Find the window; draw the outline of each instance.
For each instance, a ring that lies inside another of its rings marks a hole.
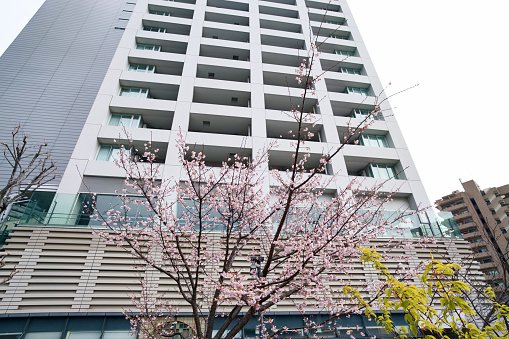
[[[159,51],[161,50],[161,46],[160,45],[144,44],[137,44],[136,49],[141,50],[146,50]]]
[[[159,15],[164,16],[170,16],[170,13],[168,12],[161,11],[157,11],[149,10],[149,14]]]
[[[344,67],[340,67],[338,72],[350,74],[361,75],[361,73],[360,69],[348,68]]]
[[[487,275],[494,275],[499,274],[498,270],[494,269],[495,270],[490,270],[485,272],[484,274]]]
[[[341,25],[344,24],[339,22],[333,21],[325,20],[324,23],[329,24],[337,25]]]
[[[371,119],[372,118],[376,120],[382,120],[382,116],[381,112],[379,112],[375,115],[370,113],[373,111],[366,109],[353,109],[351,115],[352,117],[357,118],[364,118],[371,114]]]
[[[122,114],[112,114],[109,124],[111,126],[118,126],[129,127],[140,128],[142,125],[142,120],[140,115]]]
[[[348,56],[354,56],[355,53],[352,51],[335,50],[334,53],[334,54]]]
[[[477,253],[484,253],[488,252],[487,248],[481,248],[479,249],[478,249],[474,252]]]
[[[208,74],[208,78],[213,79],[214,79],[215,75],[215,73],[209,72]]]
[[[362,145],[370,147],[374,147],[387,148],[389,147],[385,136],[381,135],[366,135],[362,134],[360,140],[360,145]]]
[[[99,151],[97,155],[96,160],[101,161],[110,161],[119,160],[120,158],[120,147],[117,145],[101,145]],[[126,149],[125,151],[127,156],[130,156],[130,151]]]
[[[28,339],[60,339],[62,335],[62,332],[29,332],[28,334],[27,332],[23,338]]]
[[[493,261],[493,259],[486,259],[482,260],[482,263],[492,263]]]
[[[103,334],[102,339],[132,339],[136,338],[135,334],[133,332],[129,331],[105,331]]]
[[[102,336],[100,331],[69,331],[67,337],[65,338],[70,339],[98,339]]]
[[[335,34],[329,36],[332,38],[345,40],[349,40],[349,37],[348,36],[336,35],[333,35]]]
[[[154,73],[155,71],[155,66],[142,64],[130,64],[129,69],[129,71],[143,72],[150,73]]]
[[[461,210],[461,211],[453,213],[454,216],[461,215],[459,214],[464,214],[468,213],[468,210]]]
[[[149,92],[147,88],[124,87],[123,87],[122,87],[119,96],[129,97],[144,98],[148,98],[148,92]]]
[[[347,87],[346,89],[346,93],[351,94],[359,95],[364,96],[369,96],[369,92],[368,89],[363,88],[351,87]]]
[[[143,30],[145,31],[158,32],[162,33],[166,33],[166,28],[161,27],[147,26],[143,26]]]
[[[365,170],[367,176],[375,178],[387,179],[394,178],[398,179],[397,173],[394,166],[393,165],[377,164],[369,164]]]

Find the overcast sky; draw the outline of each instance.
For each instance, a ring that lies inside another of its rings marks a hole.
[[[416,88],[393,97],[390,101],[431,202],[462,187],[459,182],[474,179],[482,188],[509,184],[509,102],[504,101],[509,95],[509,27],[507,16],[509,12],[509,1],[499,0],[486,0],[482,2],[470,0],[350,0],[349,4],[383,84],[391,83],[388,94],[419,84]],[[0,55],[4,51],[41,5],[44,0],[3,0],[0,4]]]

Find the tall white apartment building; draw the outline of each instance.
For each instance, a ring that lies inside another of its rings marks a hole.
[[[321,53],[314,69],[315,75],[327,71],[322,80],[316,84],[316,95],[307,99],[308,111],[319,102],[315,110],[318,119],[311,148],[310,165],[318,161],[320,155],[339,146],[348,124],[356,124],[364,111],[371,111],[379,101],[385,117],[374,123],[358,145],[348,145],[328,168],[328,174],[337,174],[337,188],[345,187],[353,176],[363,176],[365,184],[370,186],[397,173],[399,178],[387,184],[386,191],[399,190],[392,209],[430,205],[388,102],[384,100],[383,90],[346,3],[339,1],[238,1],[213,0],[212,1],[137,1],[127,25],[58,188],[57,194],[75,195],[84,192],[80,176],[93,192],[109,194],[114,192],[115,183],[122,184],[123,173],[113,163],[117,142],[126,127],[138,149],[149,140],[159,149],[159,161],[164,163],[162,177],[179,176],[180,166],[174,145],[179,133],[183,134],[189,146],[200,145],[210,166],[220,166],[232,153],[255,155],[273,139],[279,139],[279,148],[270,153],[269,167],[284,170],[291,166],[290,130],[295,130],[295,124],[281,112],[290,110],[291,103],[299,100],[301,92],[295,72],[317,34]],[[55,213],[65,213],[66,204],[61,202]]]
[[[397,174],[397,178],[387,181],[382,190],[398,192],[386,210],[405,208],[412,210],[430,205],[402,135],[349,8],[345,0],[172,0],[118,0],[92,4],[74,0],[48,0],[0,60],[0,65],[12,62],[23,52],[18,69],[0,78],[0,107],[8,122],[1,131],[3,139],[15,123],[21,122],[27,134],[49,142],[62,175],[55,186],[35,193],[12,208],[2,227],[8,238],[5,248],[17,258],[20,271],[6,286],[0,287],[0,338],[110,338],[125,338],[128,328],[120,313],[131,305],[125,291],[138,289],[129,257],[113,246],[107,245],[92,235],[91,229],[96,223],[83,209],[91,191],[97,194],[98,208],[107,208],[115,199],[115,191],[123,186],[124,174],[113,162],[118,151],[118,142],[128,130],[136,149],[149,141],[158,149],[163,178],[177,178],[182,174],[175,144],[181,132],[189,145],[204,150],[207,166],[219,166],[233,154],[255,155],[276,138],[280,147],[271,151],[268,167],[284,171],[292,165],[291,131],[295,124],[283,113],[301,96],[295,70],[309,54],[310,42],[317,40],[320,52],[314,67],[314,74],[325,72],[322,80],[316,83],[316,93],[307,100],[307,110],[313,110],[317,120],[314,139],[309,142],[311,165],[318,162],[323,152],[340,147],[349,124],[356,124],[379,103],[383,114],[361,137],[359,144],[346,145],[340,155],[335,157],[324,175],[337,175],[327,192],[331,197],[357,176],[367,186],[373,186]],[[39,73],[42,79],[46,68],[53,71],[35,100],[27,100],[12,95]],[[407,234],[427,228],[428,219],[414,215]],[[457,254],[466,251],[467,246],[459,242],[452,251]],[[413,250],[416,262],[427,255],[426,251]],[[352,325],[368,326],[361,319],[352,317]],[[44,68],[34,67],[42,60],[47,63]],[[50,86],[60,86],[62,97]],[[40,34],[37,41],[30,40],[33,34]],[[290,313],[286,321],[296,321]]]

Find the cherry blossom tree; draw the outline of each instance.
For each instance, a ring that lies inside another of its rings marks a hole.
[[[331,199],[324,199],[324,193],[337,177],[325,174],[327,167],[346,145],[357,143],[358,138],[381,113],[379,104],[367,115],[349,126],[339,147],[323,152],[317,166],[311,166],[308,144],[313,135],[310,129],[319,118],[312,109],[305,109],[308,97],[316,97],[315,84],[322,79],[323,74],[314,74],[313,67],[319,54],[319,44],[314,40],[307,56],[297,70],[297,78],[302,92],[299,102],[293,102],[287,114],[296,124],[297,128],[289,132],[294,140],[292,162],[286,171],[268,170],[268,156],[278,145],[273,142],[251,158],[240,152],[223,163],[219,168],[206,166],[206,155],[196,146],[189,146],[182,134],[176,146],[183,171],[182,178],[161,179],[161,165],[156,162],[157,150],[148,142],[140,162],[131,156],[134,145],[122,146],[117,164],[126,172],[125,189],[118,194],[122,204],[107,211],[96,211],[96,216],[107,229],[97,233],[106,241],[125,249],[138,259],[140,273],[153,269],[171,281],[182,302],[178,302],[152,290],[148,279],[143,279],[142,294],[133,298],[137,311],[128,314],[132,321],[149,337],[233,338],[253,318],[264,324],[259,327],[260,337],[271,338],[290,335],[294,331],[321,328],[341,317],[361,313],[364,308],[332,286],[345,285],[344,277],[363,253],[359,250],[371,240],[397,228],[397,223],[409,211],[397,211],[389,216],[383,213],[385,204],[391,200],[394,193],[382,193],[381,189],[387,180],[368,188],[363,181],[353,180]],[[318,322],[308,318],[303,328],[275,328],[271,319],[262,315],[280,304],[290,305],[304,315],[310,309],[329,314],[328,319]],[[195,329],[185,334],[175,326],[175,318],[183,309],[192,314]],[[371,296],[368,300],[375,301],[381,286],[371,286],[367,281],[363,291]],[[143,210],[143,217],[131,211],[135,208]]]

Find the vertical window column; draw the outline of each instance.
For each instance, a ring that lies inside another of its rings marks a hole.
[[[257,154],[260,149],[264,146],[266,141],[262,139],[267,137],[266,131],[265,106],[263,78],[263,70],[262,57],[260,17],[259,7],[256,2],[252,2],[249,7],[250,47],[250,56],[251,68],[250,72],[251,96],[250,106],[252,111],[252,123],[253,149],[253,154]]]
[[[315,87],[316,92],[319,102],[318,112],[319,111],[323,126],[322,136],[327,141],[327,149],[335,149],[340,146],[341,142],[338,133],[331,103],[329,97],[326,85],[324,80],[316,82]],[[308,13],[309,10],[305,0],[296,0],[297,5],[301,22],[302,31],[307,45],[306,48],[310,49],[309,42],[314,41],[314,37],[311,32],[310,21]],[[332,173],[347,173],[347,168],[343,157],[336,157],[332,159],[331,167]],[[319,57],[316,57],[313,64],[313,74],[316,75],[322,74],[323,70]]]
[[[188,133],[190,113],[193,98],[194,88],[194,84],[196,76],[200,47],[201,38],[205,16],[205,11],[207,4],[207,0],[197,0],[194,8],[192,25],[189,34],[188,41],[182,73],[178,96],[175,110],[168,150],[166,156],[166,164],[172,167],[165,172],[172,176],[171,172],[176,173],[180,173],[180,164],[178,160],[178,149],[172,145],[177,144],[179,132],[185,136]]]

